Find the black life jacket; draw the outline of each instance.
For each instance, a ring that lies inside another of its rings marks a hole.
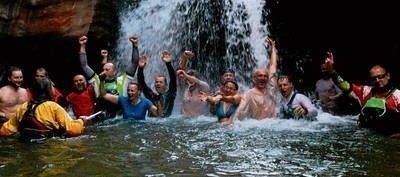
[[[281,109],[281,118],[288,119],[298,119],[301,117],[297,117],[295,113],[294,112],[294,108],[292,108],[292,103],[297,93],[295,91],[294,93],[287,104],[282,106]]]

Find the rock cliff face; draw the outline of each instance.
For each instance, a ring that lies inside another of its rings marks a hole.
[[[119,22],[116,7],[117,2],[105,0],[0,0],[0,72],[2,67],[12,65],[20,66],[23,70],[25,75],[25,79],[28,85],[34,69],[39,66],[46,67],[50,72],[55,83],[71,85],[70,82],[65,82],[65,80],[70,80],[73,75],[80,72],[78,53],[79,49],[78,38],[83,35],[89,36],[88,50],[89,62],[93,63],[97,62],[98,52],[103,48],[111,50],[115,42],[118,35]]]
[[[88,33],[91,24],[95,13],[96,0],[29,0],[25,1],[19,0],[6,0],[6,2],[0,3],[0,33],[15,37],[30,36],[53,34],[62,37],[66,36],[69,37],[74,37]]]

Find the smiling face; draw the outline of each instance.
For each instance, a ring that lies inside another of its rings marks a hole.
[[[11,74],[8,78],[9,83],[14,86],[17,87],[21,87],[21,86],[23,82],[23,75],[21,70],[13,70],[11,73]]]
[[[223,89],[224,95],[229,96],[234,95],[237,93],[238,87],[237,89],[237,84],[236,84],[232,81],[228,81],[224,83]]]
[[[382,88],[388,85],[389,83],[390,77],[390,73],[386,72],[386,70],[381,66],[377,65],[371,68],[369,73],[370,75],[371,83],[374,87],[381,88]]]
[[[140,95],[141,92],[139,91],[141,91],[139,85],[136,83],[131,82],[131,83],[128,84],[127,92],[128,94],[129,99],[132,101],[135,99],[137,99]]]
[[[269,78],[268,74],[268,70],[266,69],[257,69],[255,72],[254,77],[253,75],[253,80],[255,84],[255,87],[259,89],[263,89],[267,87],[266,86],[268,82]]]
[[[287,98],[289,97],[293,90],[293,83],[289,81],[290,80],[286,77],[281,77],[283,78],[279,78],[277,82],[278,83],[278,87],[283,97]]]
[[[86,78],[82,75],[76,75],[75,77],[74,75],[73,81],[73,85],[76,90],[81,91],[87,88],[87,83]]]

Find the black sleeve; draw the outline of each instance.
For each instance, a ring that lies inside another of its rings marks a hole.
[[[172,92],[176,92],[177,88],[177,86],[176,75],[171,63],[172,62],[170,62],[166,63],[166,64],[170,79],[169,90]]]
[[[147,85],[145,82],[144,74],[143,72],[143,68],[140,68],[139,66],[138,73],[138,81],[142,88],[143,92],[143,93],[147,99],[153,100],[152,99],[151,95],[152,91]]]
[[[139,47],[133,46],[132,51],[131,63],[128,67],[126,71],[126,72],[129,76],[134,77],[135,74],[138,66],[139,57],[139,53],[138,48]]]

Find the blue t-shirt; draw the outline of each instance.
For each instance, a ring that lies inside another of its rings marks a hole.
[[[118,103],[121,107],[123,112],[123,118],[126,119],[145,120],[146,115],[147,111],[148,110],[153,106],[152,102],[148,100],[148,99],[144,97],[140,97],[140,101],[137,105],[133,105],[129,99],[128,97],[123,96],[119,96]]]

